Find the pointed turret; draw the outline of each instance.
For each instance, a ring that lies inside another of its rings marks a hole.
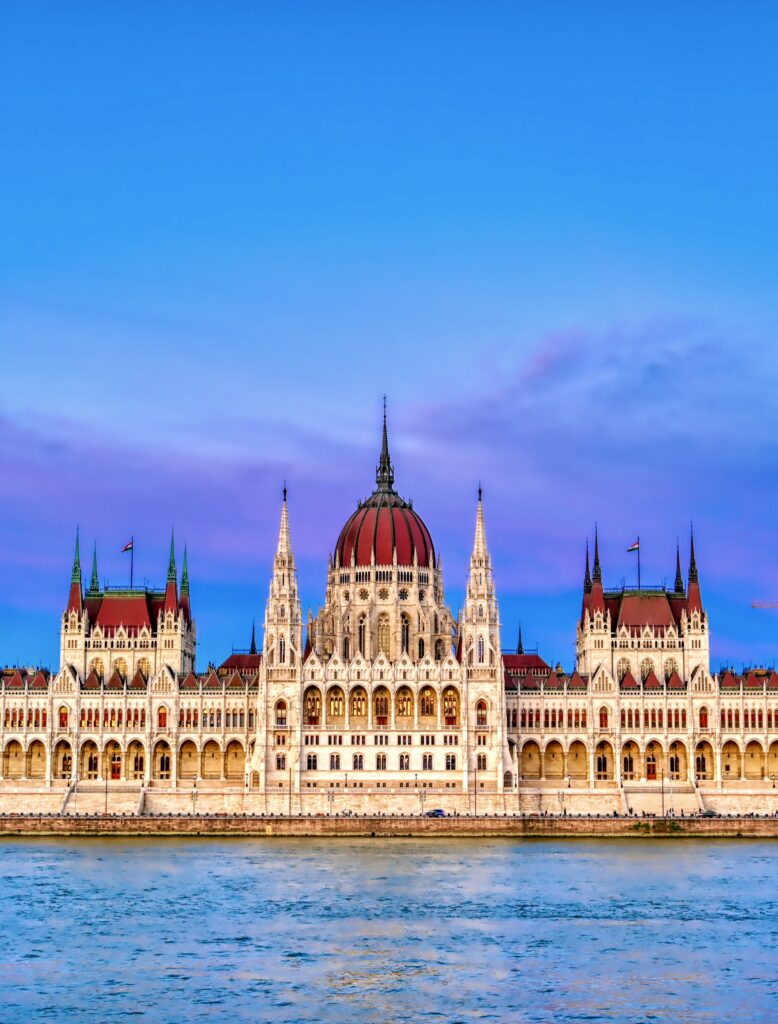
[[[679,543],[677,540],[676,561],[676,570],[674,588],[676,594],[684,594],[684,584],[681,566],[680,551]]]
[[[255,622],[256,621],[252,620],[252,626],[250,648],[249,653],[252,655],[256,655],[257,651],[256,639],[255,626]]]
[[[91,576],[89,587],[89,592],[94,593],[98,592],[100,588],[99,583],[98,567],[97,562],[96,543],[95,541],[93,548],[93,554]]]
[[[599,553],[598,530],[597,524],[595,526],[595,540],[594,557],[593,580],[596,582],[602,582],[602,577]]]
[[[499,616],[490,555],[486,535],[483,501],[483,490],[479,484],[474,541],[470,561],[465,604],[461,618],[463,646],[468,665],[485,667],[496,663],[500,653],[499,634]]]
[[[702,612],[701,595],[695,551],[693,525],[690,532],[690,551],[688,581],[688,593],[687,606],[690,613],[694,611]]]
[[[523,641],[522,632],[522,627],[520,622],[518,632],[517,655],[523,655],[524,653]]]
[[[77,525],[75,545],[74,558],[71,575],[71,582],[67,610],[68,612],[75,611],[80,614],[83,608],[82,581],[82,576],[80,558],[80,531]]]
[[[180,605],[188,622],[191,622],[190,587],[188,568],[188,551],[187,546],[185,543],[183,555],[182,572],[180,594]]]
[[[175,555],[174,532],[175,531],[171,530],[171,536],[169,560],[167,581],[163,609],[165,613],[171,612],[176,616],[179,608],[177,588],[177,573]]]
[[[486,537],[483,507],[483,491],[479,482],[475,535],[474,541],[473,556],[482,559],[489,559]]]
[[[586,543],[585,566],[584,589],[584,593],[590,593],[592,588],[592,580],[590,570],[589,548],[588,539],[587,537]]]
[[[283,665],[289,666],[299,663],[301,652],[302,623],[294,554],[292,548],[289,521],[287,486],[284,482],[277,548],[273,563],[273,571],[266,608],[263,653],[265,664],[275,667]]]
[[[386,405],[386,398],[384,395],[383,410],[383,420],[382,441],[378,465],[376,471],[376,482],[378,490],[389,492],[393,490],[394,478],[394,468],[391,462],[389,451],[388,439]]]
[[[594,565],[593,566],[591,594],[589,604],[589,610],[592,615],[598,611],[604,614],[605,610],[604,598],[602,582],[602,573],[599,554],[599,547],[598,528],[596,524],[595,527]]]

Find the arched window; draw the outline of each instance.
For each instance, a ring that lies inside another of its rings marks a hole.
[[[68,722],[69,714],[67,706],[61,706],[59,709],[59,728],[63,729],[68,727]],[[14,711],[14,718],[16,714],[16,711]]]
[[[347,636],[343,638],[343,657],[347,662],[350,658],[350,638]]]
[[[363,770],[363,754],[353,754],[353,770],[358,771]]]
[[[600,729],[608,729],[608,711],[607,707],[602,706],[600,710],[599,715],[599,725]]]
[[[330,770],[340,770],[340,755],[335,753],[330,755]]]
[[[365,615],[361,615],[358,621],[358,643],[359,653],[364,656],[366,655],[366,619]]]
[[[477,643],[477,660],[479,664],[483,664],[485,659],[485,647],[483,637],[479,637]]]
[[[477,755],[477,770],[486,770],[487,766],[487,758],[486,754],[481,753]]]
[[[522,707],[520,715],[520,726],[522,729],[526,728],[527,722],[527,716],[526,709]]]
[[[399,770],[404,771],[409,770],[410,765],[409,763],[410,759],[409,754],[405,753],[400,754],[399,761]]]
[[[280,664],[285,664],[286,660],[286,642],[285,637],[279,637],[279,657],[278,659]]]
[[[376,755],[376,770],[386,770],[386,754],[380,753]]]
[[[158,710],[158,729],[167,729],[167,709],[163,704]]]
[[[444,656],[444,645],[442,640],[439,639],[435,641],[435,660],[438,661],[443,660]]]
[[[286,766],[286,756],[283,754],[276,754],[276,770],[285,770]]]
[[[631,779],[634,775],[634,759],[629,749],[623,758],[623,773],[626,779]]]
[[[486,701],[482,700],[479,700],[476,705],[476,723],[478,727],[486,727],[488,714]]]
[[[343,716],[344,711],[344,700],[342,691],[338,688],[334,688],[329,691],[328,698],[328,715],[335,717]]]
[[[674,779],[678,779],[680,772],[680,757],[676,754],[671,754],[669,761],[669,767],[670,777]]]
[[[433,766],[433,759],[432,754],[424,754],[422,758],[422,770],[432,770]]]
[[[351,693],[350,708],[350,714],[356,717],[365,716],[367,712],[366,695],[363,689],[359,688]]]
[[[379,652],[383,652],[388,656],[390,653],[390,632],[389,619],[386,614],[381,614],[378,620],[378,648]]]
[[[419,660],[423,659],[425,654],[425,644],[424,639],[420,637],[418,643],[418,656]]]
[[[452,754],[447,754],[445,760],[445,766],[447,771],[456,770],[456,755]]]
[[[420,712],[421,716],[431,717],[436,715],[435,700],[435,693],[429,686],[422,690],[420,697]]]
[[[698,754],[695,759],[695,768],[697,776],[703,777],[707,775],[707,768],[706,759],[704,754]]]
[[[407,615],[403,614],[401,617],[401,648],[403,653],[408,653],[410,645],[410,623]]]
[[[317,770],[317,755],[310,752],[307,756],[307,770]]]

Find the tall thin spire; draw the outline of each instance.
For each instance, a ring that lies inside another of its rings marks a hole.
[[[82,580],[80,557],[80,529],[78,525],[77,527],[75,545],[74,560],[72,569],[71,582],[80,584]]]
[[[390,491],[393,489],[394,479],[394,468],[391,462],[389,451],[387,423],[386,400],[386,396],[384,396],[383,403],[383,420],[382,441],[378,465],[376,472],[376,483],[379,490]]]
[[[595,526],[595,541],[594,556],[593,581],[601,583],[602,581],[602,577],[599,554],[598,533],[598,528],[596,523]]]
[[[177,583],[177,573],[175,556],[174,535],[174,529],[171,529],[171,535],[170,550],[168,572],[168,582]]]
[[[518,636],[517,651],[518,656],[524,654],[522,631],[521,621],[519,624]]]
[[[698,572],[695,553],[694,538],[693,525],[692,523],[690,530],[690,551],[689,574],[689,582],[698,582]]]
[[[89,588],[90,591],[95,592],[100,591],[96,548],[96,541],[93,547],[93,554],[91,576]]]
[[[584,586],[584,592],[588,593],[591,591],[592,583],[590,569],[589,550],[588,537],[586,543],[585,571]]]
[[[181,582],[181,595],[189,593],[188,555],[187,546],[185,543],[183,555],[182,575]]]
[[[252,620],[252,629],[251,636],[250,649],[249,653],[254,656],[257,652],[256,639],[255,624],[255,620]]]
[[[483,507],[483,491],[479,482],[475,536],[474,541],[473,556],[477,558],[488,558],[488,552],[485,529],[485,525]]]
[[[676,562],[676,571],[674,588],[676,593],[683,594],[684,592],[684,584],[681,566],[680,551],[679,541],[677,539]]]
[[[288,556],[291,552],[291,546],[289,526],[287,497],[288,491],[285,481],[282,493],[282,504],[280,524],[277,551],[277,555]]]

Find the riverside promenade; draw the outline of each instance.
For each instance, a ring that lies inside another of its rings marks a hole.
[[[628,839],[721,838],[778,838],[778,816],[711,817],[679,817],[499,816],[434,818],[418,816],[332,816],[176,815],[41,815],[0,815],[0,838],[20,836],[221,837],[307,837],[356,838],[360,837],[465,838],[613,838]]]

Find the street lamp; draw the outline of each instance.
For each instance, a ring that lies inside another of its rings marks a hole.
[[[194,816],[196,812],[197,788],[197,775],[195,775],[193,779],[192,798],[192,815]]]

